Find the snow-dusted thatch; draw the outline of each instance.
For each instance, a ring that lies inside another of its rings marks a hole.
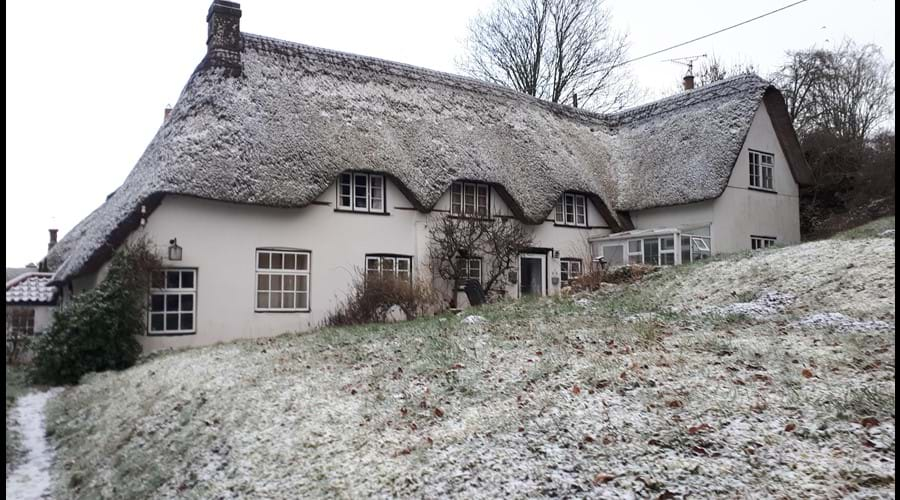
[[[778,91],[756,76],[741,76],[622,113],[602,115],[548,103],[493,85],[397,63],[320,49],[244,33],[241,37],[240,74],[206,60],[194,72],[169,117],[122,186],[103,205],[62,239],[47,258],[56,281],[66,280],[96,266],[137,225],[142,204],[151,211],[162,196],[171,193],[224,201],[282,207],[300,207],[312,202],[345,169],[386,172],[421,211],[430,210],[455,179],[470,179],[498,185],[517,215],[529,223],[545,220],[563,190],[590,192],[613,227],[628,226],[616,212],[716,198],[723,191],[753,117],[763,99],[781,99]],[[802,158],[789,158],[799,182],[805,181]],[[797,142],[788,122],[789,141]]]

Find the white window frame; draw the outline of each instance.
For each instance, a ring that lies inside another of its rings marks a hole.
[[[384,262],[391,262],[391,269],[387,270],[397,278],[412,282],[412,257],[407,255],[387,254],[367,254],[365,257],[365,275],[368,277],[370,273],[376,273],[383,278],[385,271]],[[406,278],[401,277],[406,274]]]
[[[459,217],[490,218],[490,186],[485,183],[460,181],[454,181],[451,186],[450,195],[450,214]]]
[[[254,312],[309,312],[311,299],[311,252],[303,250],[271,248],[258,248],[255,253],[254,294]],[[288,293],[292,294],[294,303],[293,307],[284,307],[284,296]],[[273,292],[280,294],[281,307],[272,307]],[[260,257],[263,253],[268,255],[268,267],[260,266]],[[297,307],[297,299],[305,295],[306,307]],[[293,290],[286,289],[287,283],[286,277],[292,277],[294,284]],[[280,256],[281,267],[273,267],[275,254]],[[264,307],[260,307],[260,297],[262,293],[266,293],[266,303]],[[262,276],[266,277],[266,289],[260,290],[260,281]],[[279,289],[273,289],[273,279],[277,275],[279,283]],[[299,277],[305,277],[305,290],[301,290],[299,283],[304,280]],[[292,270],[287,263],[289,256],[294,263]],[[301,267],[301,257],[305,257],[305,268]]]
[[[575,227],[587,227],[587,199],[585,195],[570,193],[563,193],[558,200],[555,217],[556,224],[561,225]]]
[[[382,214],[386,213],[386,183],[384,174],[378,174],[354,171],[348,171],[340,174],[338,178],[337,193],[337,206],[339,211],[346,211]],[[356,189],[361,186],[364,190],[365,196],[359,196]],[[363,200],[364,206],[357,206],[357,200]],[[345,188],[349,188],[349,194],[344,193]]]
[[[563,286],[573,279],[576,279],[584,274],[583,260],[575,258],[564,258],[560,260],[560,282]],[[573,273],[573,265],[577,265],[577,273]]]
[[[777,244],[777,237],[755,235],[751,235],[751,250],[758,250],[772,247]]]
[[[663,236],[659,237],[658,246],[659,252],[658,261],[660,266],[673,266],[677,264],[677,255],[676,257],[677,241],[675,233],[669,236]],[[672,239],[672,245],[671,249],[663,249],[663,241],[667,239]],[[663,255],[671,255],[672,259],[670,264],[663,264]]]
[[[152,273],[163,273],[163,287],[153,287],[153,281],[151,277],[151,286],[148,296],[147,329],[147,336],[162,335],[182,335],[195,334],[197,325],[197,288],[198,270],[194,268],[182,268],[168,267],[157,270]],[[169,314],[167,296],[178,296],[178,310],[173,312],[177,315],[178,328],[174,329],[166,328]],[[178,273],[179,284],[178,288],[168,288],[168,281],[169,273]],[[192,314],[191,328],[187,329],[181,328],[181,317],[186,314]],[[192,296],[192,308],[188,310],[181,310],[182,301],[181,296]],[[192,274],[193,287],[181,287],[182,277],[185,273]],[[158,330],[153,330],[153,317],[162,315],[164,329]],[[153,309],[153,296],[163,296],[163,307],[161,311]]]
[[[750,173],[749,183],[750,187],[770,191],[774,191],[774,154],[753,150],[749,150],[749,175]]]
[[[643,239],[632,239],[626,241],[625,246],[625,257],[626,265],[644,264]],[[631,245],[632,241],[638,243],[639,247],[639,251],[631,251]],[[638,257],[638,261],[632,263],[631,258],[633,257]]]

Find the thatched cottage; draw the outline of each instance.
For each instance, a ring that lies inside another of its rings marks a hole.
[[[425,264],[429,220],[438,213],[516,218],[532,230],[536,246],[519,257],[517,283],[510,285],[510,295],[553,293],[601,254],[610,264],[637,262],[676,264],[714,253],[799,241],[798,186],[811,181],[780,91],[754,75],[739,76],[623,112],[604,115],[546,102],[480,81],[383,60],[327,50],[241,32],[239,4],[216,0],[209,9],[207,54],[190,77],[173,109],[122,186],[52,248],[45,261],[65,297],[93,287],[102,277],[113,250],[139,233],[158,244],[168,267],[153,291],[145,348],[194,345],[308,329],[318,325],[348,288],[355,268],[413,278],[429,272]]]

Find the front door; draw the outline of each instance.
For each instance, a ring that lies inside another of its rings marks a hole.
[[[538,254],[520,254],[519,259],[519,292],[520,298],[529,295],[544,295],[546,288],[546,255]]]

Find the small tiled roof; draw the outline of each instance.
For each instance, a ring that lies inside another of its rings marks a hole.
[[[34,267],[14,268],[6,268],[6,281],[8,282],[14,278],[23,274],[37,271],[37,268],[33,266]]]
[[[57,288],[49,285],[53,273],[30,272],[16,277],[6,283],[6,304],[19,304],[23,303],[38,304],[53,304],[56,299]]]

